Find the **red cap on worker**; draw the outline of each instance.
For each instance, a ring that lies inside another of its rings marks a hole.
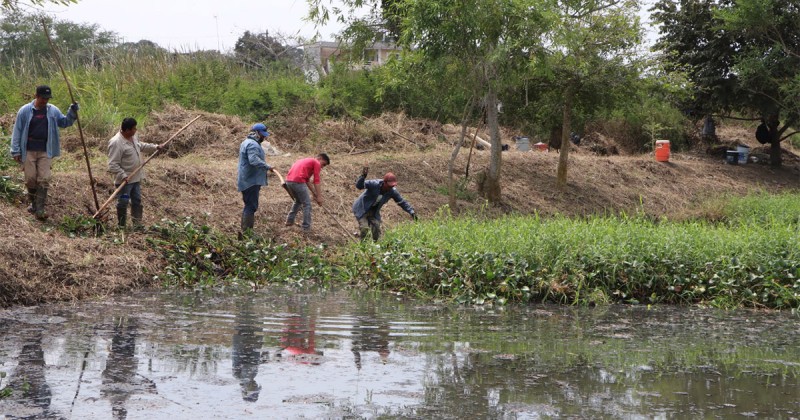
[[[390,187],[393,187],[397,185],[397,179],[396,177],[393,173],[389,172],[384,175],[383,180],[384,184]]]

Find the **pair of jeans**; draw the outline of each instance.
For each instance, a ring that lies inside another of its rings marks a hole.
[[[296,215],[301,207],[303,208],[303,219],[302,228],[305,230],[309,230],[311,226],[311,200],[308,187],[305,183],[299,183],[290,181],[285,183],[294,196],[294,202],[292,207],[287,216],[287,224],[293,224],[295,220]]]
[[[117,209],[127,209],[129,202],[134,208],[138,208],[142,206],[141,184],[139,181],[134,183],[128,183],[123,187],[118,196],[117,205]]]
[[[254,185],[242,191],[242,198],[244,205],[242,215],[250,215],[254,214],[257,210],[259,205],[260,185]]]

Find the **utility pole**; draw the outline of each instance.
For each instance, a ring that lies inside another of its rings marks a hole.
[[[215,21],[217,39],[218,43],[218,51],[221,55],[221,48],[219,32],[218,19],[218,17],[215,13],[214,17]]]

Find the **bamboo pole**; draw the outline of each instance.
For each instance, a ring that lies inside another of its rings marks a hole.
[[[122,182],[106,201],[102,204],[93,216],[96,220],[102,212],[111,202],[128,182],[127,180],[128,179],[138,173],[147,163],[158,155],[161,149],[165,147],[180,133],[197,120],[201,118],[201,115],[198,115],[172,135],[171,137],[159,146],[160,149],[155,152],[142,163],[133,171],[128,175],[127,179]]]
[[[90,185],[96,209],[100,208],[94,180],[91,168],[88,152],[84,138],[81,122],[77,111],[74,111],[75,117],[78,128],[86,164],[89,177]],[[72,88],[63,66],[61,62],[57,51],[50,37],[45,19],[42,19],[41,21],[45,35],[53,53],[55,59],[67,86],[71,101],[71,103],[76,103]]]

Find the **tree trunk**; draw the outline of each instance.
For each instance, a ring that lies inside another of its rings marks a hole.
[[[779,139],[772,139],[771,143],[770,152],[770,165],[774,167],[781,167],[782,163],[781,148]]]
[[[486,97],[486,101],[487,123],[491,138],[491,157],[489,170],[486,183],[487,198],[490,203],[495,204],[499,203],[501,199],[501,194],[500,177],[502,158],[502,143],[498,123],[497,96],[493,86],[490,81]]]
[[[461,133],[452,153],[448,165],[448,174],[449,180],[448,184],[449,188],[449,206],[452,211],[456,211],[456,187],[454,175],[454,163],[463,144],[467,131],[467,125],[469,118],[469,113],[473,108],[475,96],[473,96],[468,102],[465,107],[462,119],[462,126]]]
[[[779,116],[777,113],[769,116],[767,120],[767,125],[770,136],[770,165],[774,167],[780,167],[782,164],[782,160],[780,142],[781,135],[788,126],[787,124],[784,128],[779,130],[780,123],[779,120]]]
[[[562,190],[566,188],[567,182],[568,157],[571,144],[570,142],[569,135],[571,131],[571,111],[573,99],[573,92],[574,90],[570,85],[565,92],[565,99],[563,113],[563,120],[561,134],[561,146],[559,156],[559,160],[557,172],[557,187]]]

